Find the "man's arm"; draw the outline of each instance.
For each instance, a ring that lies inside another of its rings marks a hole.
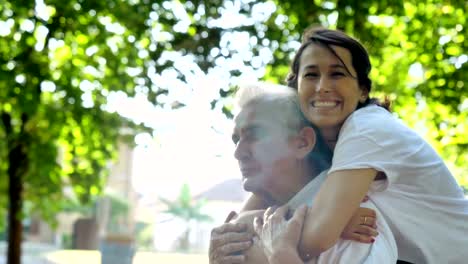
[[[279,251],[274,253],[271,257],[269,264],[286,264],[284,263],[293,264],[304,264],[304,261],[300,258],[298,253],[296,249],[287,249],[283,250],[279,250]]]
[[[264,210],[270,206],[272,206],[272,204],[269,204],[264,197],[258,196],[260,195],[251,194],[244,203],[240,212],[250,211],[255,210]]]
[[[317,256],[331,247],[335,244],[369,189],[371,184],[377,175],[377,171],[373,169],[357,169],[355,170],[344,170],[334,172],[327,176],[318,193],[311,208],[307,212],[303,230],[299,246],[300,253],[304,260]]]

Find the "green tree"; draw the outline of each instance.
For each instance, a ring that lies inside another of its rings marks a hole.
[[[216,0],[212,1],[190,0],[166,1],[161,0],[57,1],[14,1],[0,0],[0,169],[0,226],[8,213],[9,242],[8,263],[19,263],[21,234],[21,217],[25,214],[22,201],[30,201],[45,219],[53,220],[55,213],[62,208],[64,186],[72,186],[77,199],[85,204],[101,191],[105,178],[107,161],[115,157],[117,140],[125,136],[130,137],[138,130],[136,125],[119,115],[109,105],[110,98],[140,96],[157,106],[173,108],[183,107],[186,99],[177,95],[186,88],[193,88],[193,76],[216,73],[228,82],[218,86],[211,104],[212,108],[231,116],[232,103],[230,99],[236,82],[249,74],[268,81],[283,82],[292,54],[297,49],[302,31],[312,23],[342,29],[360,39],[369,49],[374,68],[371,74],[375,93],[388,94],[394,101],[394,110],[409,124],[422,133],[450,165],[460,183],[468,187],[468,137],[468,106],[466,22],[465,12],[468,8],[467,1],[407,1],[397,0],[375,1],[323,0],[305,1]],[[178,82],[163,83],[173,78]]]
[[[181,189],[178,198],[174,201],[169,200],[164,198],[160,198],[160,201],[168,208],[162,213],[167,213],[184,221],[186,225],[186,229],[183,234],[180,240],[180,250],[187,252],[190,248],[190,244],[189,239],[191,231],[190,223],[193,221],[200,222],[212,221],[212,219],[209,215],[202,213],[202,207],[206,204],[204,200],[195,200],[191,195],[189,186],[186,184],[184,184]]]
[[[71,186],[77,199],[82,203],[89,204],[93,196],[99,194],[105,181],[108,161],[116,156],[117,140],[129,139],[143,128],[117,114],[109,105],[109,98],[141,96],[155,105],[162,105],[162,96],[168,93],[169,87],[160,85],[156,78],[174,65],[171,55],[175,52],[184,56],[192,54],[202,69],[207,69],[214,63],[206,58],[211,48],[219,42],[219,30],[206,28],[207,19],[216,17],[217,8],[208,8],[200,18],[192,17],[199,7],[199,3],[187,1],[122,1],[118,0],[102,1],[31,1],[0,1],[0,139],[0,228],[5,226],[4,220],[8,214],[8,264],[20,263],[22,230],[21,221],[23,216],[30,213],[24,210],[23,202],[28,200],[44,219],[54,220],[55,213],[63,209],[64,187]],[[174,11],[173,6],[182,6],[182,11],[191,22],[188,28],[176,29],[181,19]],[[184,73],[178,69],[175,78],[184,79]],[[178,107],[184,103],[165,102],[170,106]]]
[[[22,230],[21,221],[23,210],[24,201],[30,201],[45,219],[54,220],[55,213],[61,209],[62,201],[67,198],[63,193],[64,186],[71,186],[77,198],[83,203],[87,203],[100,192],[106,177],[108,160],[115,158],[117,142],[140,130],[136,125],[114,112],[106,111],[107,96],[120,90],[131,96],[136,93],[135,83],[136,75],[129,69],[143,65],[143,60],[138,56],[139,48],[145,40],[144,30],[148,28],[144,23],[151,7],[139,6],[127,2],[111,1],[89,3],[78,1],[50,1],[45,4],[40,1],[1,1],[0,5],[1,36],[0,41],[0,115],[1,119],[0,134],[0,183],[2,208],[8,202],[8,264],[20,263]],[[2,209],[0,215],[5,216],[6,212]]]

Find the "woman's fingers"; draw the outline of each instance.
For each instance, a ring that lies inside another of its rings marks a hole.
[[[367,202],[369,200],[369,196],[367,195],[366,194],[361,203]]]
[[[355,233],[366,236],[372,237],[376,237],[378,235],[378,231],[375,228],[363,225],[362,225],[358,227],[357,227],[354,233]]]
[[[364,225],[370,227],[376,227],[376,218],[372,216],[361,216],[361,220],[360,225]]]
[[[361,226],[356,227],[353,233],[348,234],[346,238],[346,239],[351,240],[353,240],[359,242],[367,243],[371,243],[375,241],[375,237],[379,235],[376,229],[374,228],[363,225],[359,225]]]
[[[349,237],[348,235],[347,240],[350,240],[363,243],[373,243],[375,240],[375,238],[370,236],[364,235],[357,233],[352,233],[354,234],[349,234]]]
[[[357,211],[357,215],[358,214],[363,217],[368,216],[366,217],[371,217],[375,218],[376,216],[376,212],[372,209],[364,207],[359,207]]]
[[[376,218],[376,212],[372,209],[361,207],[360,206],[354,214],[343,231],[341,235],[342,239],[351,240],[368,243],[372,242],[374,236],[378,235],[376,228],[377,228],[376,223],[377,219]]]

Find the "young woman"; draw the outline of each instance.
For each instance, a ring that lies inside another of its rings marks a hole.
[[[363,198],[367,194],[381,212],[393,232],[398,248],[399,259],[413,263],[465,263],[468,257],[468,202],[465,198],[462,190],[438,154],[416,133],[407,127],[369,96],[371,89],[371,82],[368,76],[371,69],[369,57],[365,49],[359,42],[340,31],[318,28],[313,28],[305,32],[302,44],[293,60],[290,73],[287,79],[289,86],[297,89],[302,111],[308,120],[318,127],[334,154],[331,168],[312,205],[307,211],[304,223],[303,232],[299,246],[302,256],[316,256],[328,249],[337,241],[344,228]],[[308,217],[315,221],[307,221]]]

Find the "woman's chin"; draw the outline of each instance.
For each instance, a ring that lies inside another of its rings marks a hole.
[[[333,115],[329,115],[331,116],[315,116],[312,118],[308,118],[311,122],[313,124],[319,128],[321,129],[326,128],[331,128],[339,126],[345,121],[341,118]]]

